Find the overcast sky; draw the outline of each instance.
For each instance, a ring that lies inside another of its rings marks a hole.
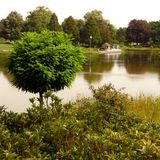
[[[130,20],[135,19],[141,19],[149,21],[159,21],[160,19],[160,0],[0,0],[0,19],[5,18],[12,11],[16,11],[21,14],[24,18],[26,17],[29,11],[33,11],[37,6],[44,6],[49,8],[52,12],[56,13],[60,23],[66,18],[72,15],[74,18],[79,19],[83,19],[83,17],[86,13],[96,9],[102,11],[103,15],[104,18],[110,21],[110,23],[114,25],[116,28],[121,27],[127,27],[128,24]]]

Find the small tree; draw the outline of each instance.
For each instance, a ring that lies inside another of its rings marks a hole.
[[[9,58],[8,65],[9,70],[14,76],[13,84],[18,88],[24,91],[28,91],[34,93],[39,93],[40,97],[40,106],[43,102],[43,98],[42,96],[45,91],[52,90],[57,91],[64,88],[66,86],[68,87],[74,79],[78,71],[82,68],[82,64],[85,59],[82,53],[81,48],[75,47],[71,44],[70,37],[66,34],[62,32],[42,31],[44,32],[38,33],[32,32],[24,33],[21,39],[15,42],[14,43],[14,50]]]

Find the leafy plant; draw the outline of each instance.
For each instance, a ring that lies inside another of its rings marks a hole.
[[[78,99],[75,103],[62,104],[58,98],[50,92],[45,94],[45,103],[43,108],[37,105],[35,100],[31,98],[32,107],[28,109],[26,113],[21,113],[21,114],[5,111],[5,107],[0,107],[0,159],[63,159],[67,160],[78,159],[82,160],[87,159],[93,160],[97,159],[104,160],[104,159],[111,160],[117,160],[131,159],[135,160],[140,159],[156,160],[160,159],[160,125],[155,123],[146,123],[134,115],[126,111],[126,105],[130,104],[135,100],[130,99],[127,95],[116,90],[110,83],[97,89],[92,88],[93,94],[93,98],[88,98]]]
[[[10,71],[14,76],[13,84],[18,88],[27,91],[34,93],[39,93],[42,106],[42,94],[48,90],[52,90],[57,91],[64,88],[65,86],[69,86],[75,77],[77,72],[81,70],[83,63],[85,59],[82,53],[81,48],[75,47],[71,44],[70,37],[62,32],[43,31],[40,34],[36,33],[24,33],[21,39],[14,43],[14,50],[9,58],[8,67]]]

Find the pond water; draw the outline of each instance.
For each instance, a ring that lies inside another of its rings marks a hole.
[[[116,55],[112,56],[92,54],[88,56],[88,60],[84,66],[83,71],[77,74],[75,79],[70,88],[66,88],[63,90],[56,93],[59,97],[63,99],[63,103],[64,102],[72,101],[78,98],[91,95],[91,92],[89,88],[91,85],[96,88],[101,86],[105,84],[111,83],[118,89],[124,88],[123,92],[130,94],[132,96],[137,96],[141,93],[144,93],[146,95],[160,96],[160,56],[156,54],[150,53],[133,52],[131,53],[126,53],[125,56],[121,56]],[[5,60],[5,56],[0,56],[0,106],[5,105],[7,108],[7,110],[11,110],[17,112],[23,112],[26,108],[31,106],[29,100],[29,98],[38,96],[33,94],[20,91],[16,88],[10,82],[11,78],[3,64]]]

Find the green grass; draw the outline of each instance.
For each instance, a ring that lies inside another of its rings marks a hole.
[[[97,48],[84,48],[83,47],[84,53],[88,53],[86,54],[91,53],[93,54],[98,53]]]
[[[124,54],[128,53],[126,54],[135,52],[138,53],[143,53],[143,51],[146,53],[152,53],[159,54],[160,52],[160,48],[145,47],[134,47],[124,46],[120,46],[121,51],[122,49],[122,54]],[[95,54],[99,53],[98,52],[98,49],[96,48],[84,48],[84,52],[88,54],[90,53]]]
[[[11,44],[0,44],[0,52],[12,51],[11,50],[13,49]]]
[[[121,46],[121,49],[124,51],[145,51],[158,52],[160,51],[160,48],[146,47],[133,47],[125,46]]]

